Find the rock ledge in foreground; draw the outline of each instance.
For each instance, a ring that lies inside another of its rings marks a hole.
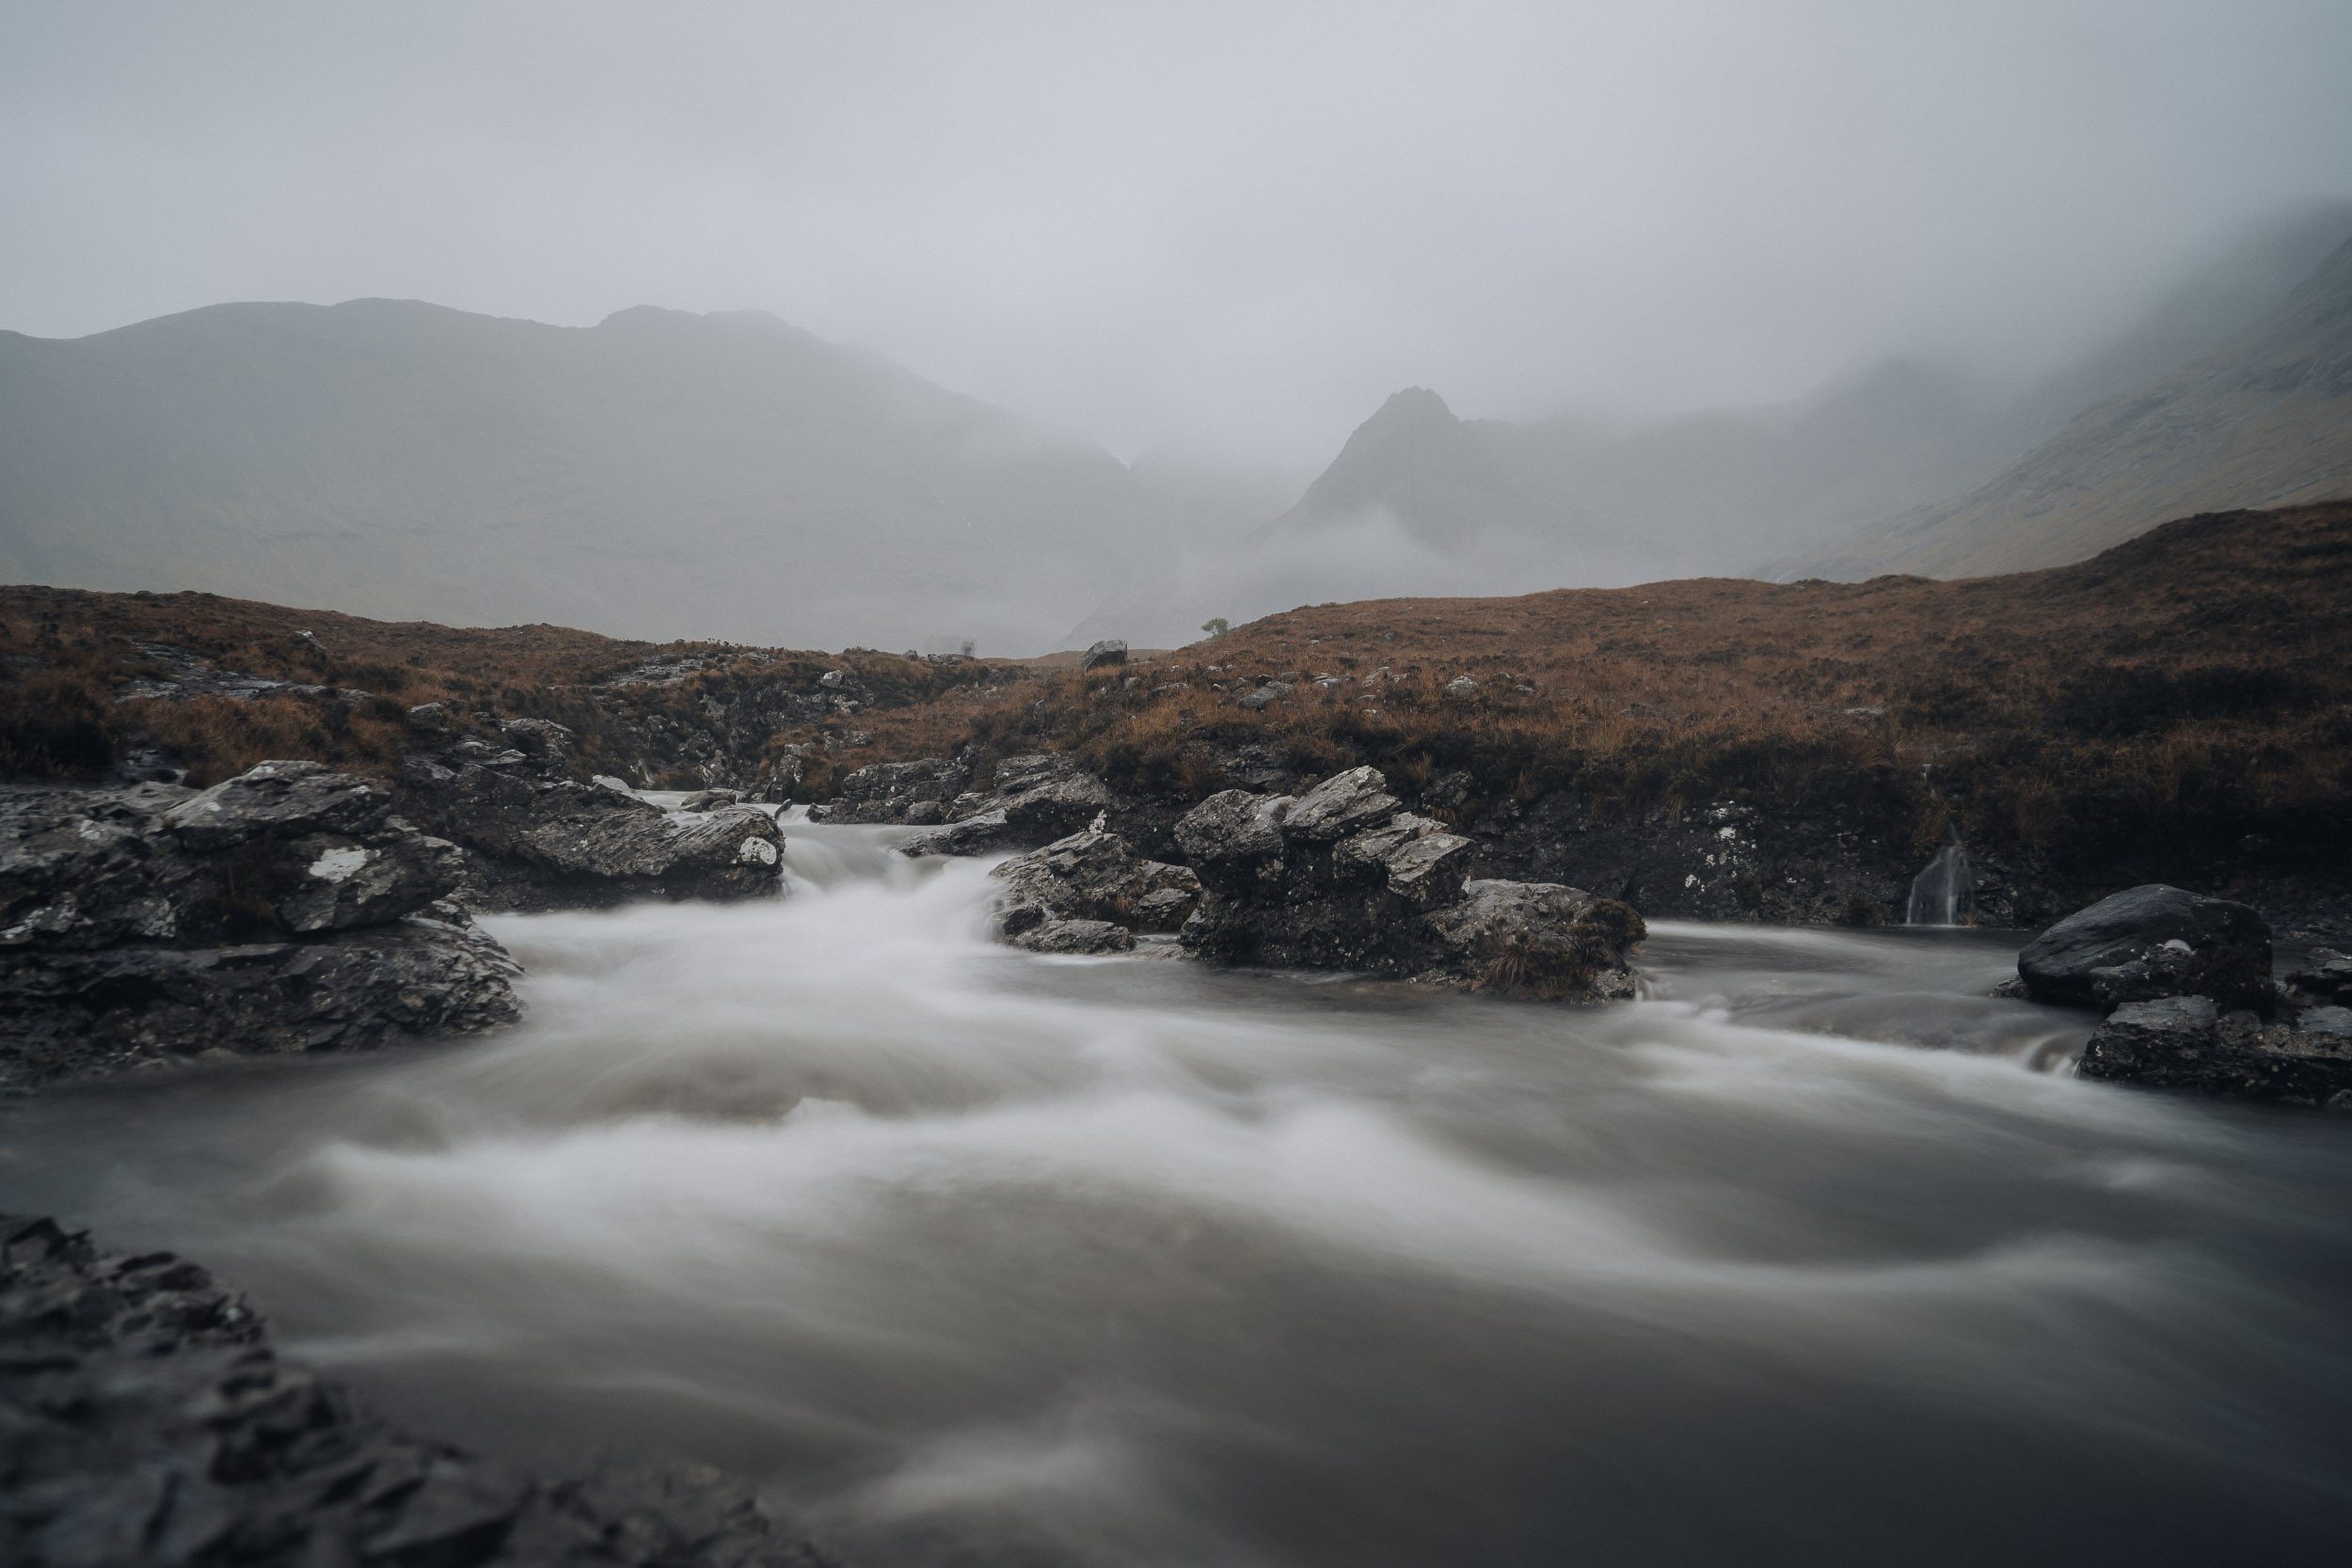
[[[826,1568],[828,1560],[761,1514],[742,1487],[699,1466],[611,1467],[582,1481],[543,1481],[396,1428],[361,1409],[335,1384],[272,1353],[262,1318],[200,1267],[165,1252],[135,1256],[104,1252],[49,1220],[0,1216],[0,1560],[27,1568],[117,1568],[125,1564],[230,1564],[295,1568],[326,1563],[454,1568],[522,1565]]]

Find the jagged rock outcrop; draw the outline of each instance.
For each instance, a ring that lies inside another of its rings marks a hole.
[[[112,1568],[125,1564],[237,1564],[278,1568],[315,1564],[580,1565],[779,1564],[779,1568],[823,1568],[826,1560],[760,1513],[746,1489],[699,1468],[667,1465],[611,1466],[577,1481],[542,1481],[387,1423],[358,1406],[336,1384],[273,1353],[262,1318],[199,1266],[168,1253],[111,1254],[48,1220],[0,1215],[0,1559],[23,1568]]]
[[[973,768],[968,759],[930,757],[903,763],[876,763],[857,768],[840,780],[835,800],[810,808],[811,821],[833,824],[878,823],[931,825],[946,820],[951,803],[969,789]]]
[[[1190,868],[1139,857],[1119,834],[1090,828],[1004,863],[993,873],[1000,884],[996,913],[999,933],[1013,944],[1046,953],[1129,951],[1136,935],[1176,932],[1199,904],[1202,884]]]
[[[1205,799],[1175,825],[1174,836],[1204,885],[1203,900],[1179,934],[1185,948],[1212,961],[1358,970],[1438,983],[1568,999],[1599,999],[1632,994],[1628,951],[1645,934],[1639,916],[1624,906],[1564,885],[1468,879],[1471,841],[1401,808],[1376,768],[1361,767],[1330,777],[1296,798],[1228,790]]]
[[[780,893],[783,834],[769,812],[731,803],[707,812],[675,813],[602,784],[582,784],[552,773],[522,752],[468,740],[437,753],[412,753],[403,766],[410,800],[430,824],[474,853],[468,865],[467,897],[489,908],[541,908],[606,904],[637,897],[733,898]]]
[[[2352,1111],[2352,1009],[2331,1005],[2288,1011],[2266,1022],[2251,1009],[2223,1010],[2207,995],[2173,995],[2125,1003],[2108,1014],[2094,1032],[2078,1064],[2080,1075],[2220,1096]]]
[[[2249,906],[2203,896],[2164,884],[2147,884],[2114,895],[2053,925],[2020,952],[2018,974],[2034,998],[2052,1003],[2106,1007],[2169,996],[2206,995],[2228,1006],[2265,1006],[2273,995],[2271,934],[2267,923]]]
[[[510,982],[518,971],[499,946],[445,900],[461,878],[460,851],[394,815],[388,791],[313,762],[268,762],[201,792],[176,785],[24,789],[0,794],[0,1088],[15,1089],[211,1051],[266,1053],[355,1049],[400,1038],[478,1032],[519,1016]]]
[[[2287,988],[2298,1000],[2318,1005],[2352,1006],[2352,955],[2323,947],[2313,947],[2298,967],[2286,977]]]
[[[1107,786],[1066,757],[1050,754],[1028,754],[1000,759],[994,766],[992,790],[959,793],[942,808],[944,825],[906,841],[900,851],[910,856],[968,855],[1040,846],[1081,830],[1116,803]],[[914,817],[902,814],[897,820],[911,821]]]

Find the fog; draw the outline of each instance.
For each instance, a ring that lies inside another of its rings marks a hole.
[[[0,12],[0,327],[70,337],[222,300],[399,297],[575,325],[642,302],[692,309],[764,308],[825,338],[870,346],[936,382],[1109,447],[1314,472],[1390,391],[1429,385],[1465,414],[1509,419],[1779,401],[1895,351],[1964,356],[2009,373],[2053,368],[2121,326],[2150,292],[2249,222],[2350,189],[2352,9],[2331,0],[2249,3],[1728,4],[1629,6],[646,7],[610,5],[14,5]]]

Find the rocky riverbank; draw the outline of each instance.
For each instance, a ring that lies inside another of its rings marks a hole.
[[[378,1419],[328,1378],[273,1351],[266,1323],[245,1299],[197,1265],[167,1253],[121,1255],[44,1219],[0,1216],[0,1558],[23,1568],[121,1568],[124,1564],[488,1568],[492,1565],[824,1568],[829,1560],[761,1512],[746,1489],[706,1468],[657,1465],[608,1465],[586,1477],[537,1479]]]

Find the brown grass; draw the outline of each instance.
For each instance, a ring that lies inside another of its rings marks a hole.
[[[2352,778],[2352,503],[2185,518],[2074,567],[1957,582],[1890,577],[1858,584],[1707,579],[1507,598],[1390,600],[1301,608],[1165,656],[1142,671],[1052,673],[1015,692],[964,690],[875,717],[878,754],[910,758],[977,741],[990,756],[1040,749],[1068,750],[1126,789],[1188,800],[1225,785],[1216,759],[1242,743],[1266,745],[1310,774],[1368,761],[1411,790],[1466,772],[1467,798],[1438,814],[1470,820],[1494,805],[1573,790],[1593,813],[1624,816],[1735,798],[1772,812],[1854,808],[1867,822],[1909,832],[1923,858],[1956,826],[1976,841],[2063,861],[2111,862],[2121,846],[2158,838],[2221,847],[2249,833],[2341,850]],[[1297,676],[1295,691],[1257,713],[1238,702],[1264,679]],[[1444,689],[1466,673],[1478,689],[1466,698]]]
[[[1028,671],[1003,661],[923,661],[864,649],[830,654],[684,641],[657,645],[547,625],[481,629],[386,622],[196,594],[125,594],[23,586],[0,588],[0,774],[89,777],[135,746],[155,745],[183,760],[198,784],[230,775],[263,758],[301,755],[389,776],[410,737],[405,713],[414,704],[442,703],[460,727],[486,731],[505,718],[547,718],[571,726],[580,737],[575,760],[580,771],[617,770],[640,751],[648,725],[708,729],[714,711],[773,688],[807,693],[832,669],[851,670],[873,706],[938,700],[954,689],[1027,680]],[[122,683],[167,668],[140,652],[140,643],[180,648],[222,671],[371,694],[359,703],[296,695],[117,701]],[[657,657],[700,658],[709,666],[675,685],[602,689],[598,684]],[[830,718],[801,738],[847,737],[867,722],[863,715]],[[876,753],[855,751],[819,762],[851,767]],[[747,738],[754,756],[777,737],[764,732]]]

